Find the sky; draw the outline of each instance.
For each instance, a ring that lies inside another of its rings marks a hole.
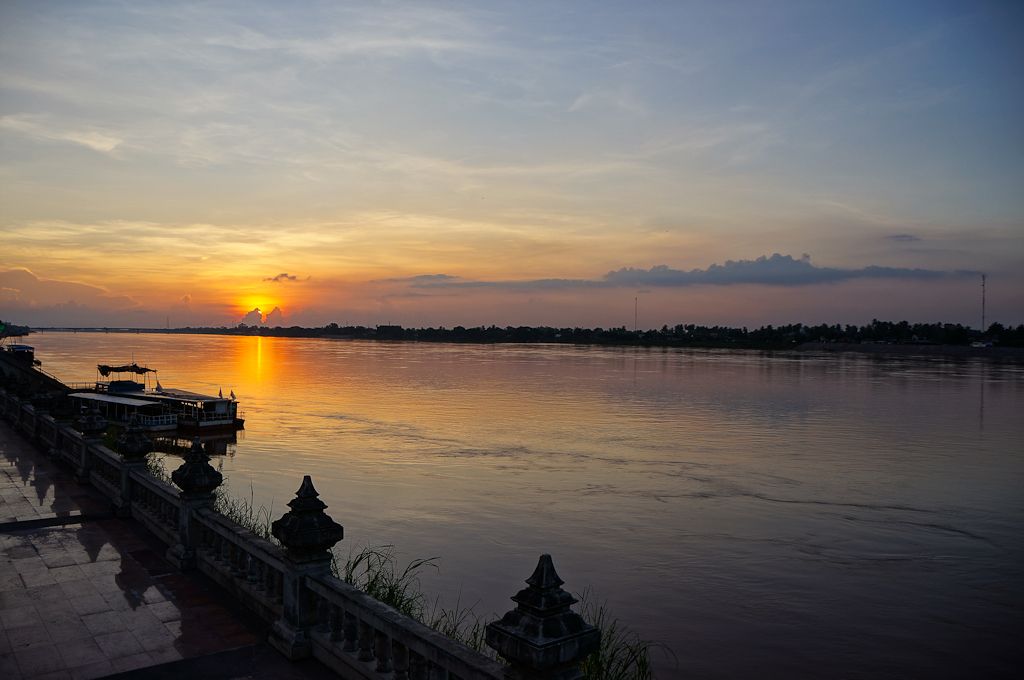
[[[980,325],[980,273],[987,274],[987,321],[1024,323],[1024,5],[1017,2],[868,1],[682,2],[18,2],[0,1],[0,319],[40,326],[230,326],[274,310],[273,325],[327,324],[633,326],[673,324],[864,323],[873,318]]]

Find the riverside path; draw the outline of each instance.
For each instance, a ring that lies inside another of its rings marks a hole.
[[[337,678],[317,661],[290,662],[266,644],[266,625],[217,590],[217,586],[200,574],[176,571],[163,557],[163,546],[130,519],[117,518],[111,513],[109,500],[90,486],[76,482],[73,473],[60,469],[5,423],[0,421],[0,678],[11,680],[45,678],[92,678],[114,676],[121,678]]]

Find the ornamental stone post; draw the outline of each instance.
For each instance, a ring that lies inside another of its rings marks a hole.
[[[131,513],[132,492],[131,485],[131,471],[141,471],[145,469],[147,455],[153,448],[152,442],[144,433],[137,416],[133,416],[127,428],[117,441],[117,447],[122,459],[122,464],[120,468],[121,494],[121,504],[118,512],[121,516],[128,517]]]
[[[489,623],[486,627],[486,642],[511,664],[510,677],[519,680],[579,680],[583,677],[579,668],[580,662],[600,647],[600,632],[593,626],[586,623],[570,606],[578,601],[560,587],[563,583],[555,570],[550,555],[543,554],[530,578],[525,581],[529,585],[511,598],[518,605],[515,609],[506,613],[500,621]]]
[[[286,567],[283,577],[283,617],[275,622],[270,632],[269,643],[291,660],[309,657],[312,652],[310,629],[317,624],[317,604],[312,594],[304,585],[309,576],[329,575],[332,556],[330,550],[344,535],[344,528],[323,511],[328,507],[320,500],[309,475],[305,475],[295,497],[288,504],[291,509],[271,525],[271,533],[284,546]]]
[[[223,481],[223,475],[211,466],[198,436],[193,439],[191,448],[182,465],[172,472],[171,479],[181,490],[180,494],[178,532],[179,542],[167,550],[167,559],[182,571],[196,567],[196,538],[193,534],[193,513],[202,508],[211,507],[214,502],[213,492]]]

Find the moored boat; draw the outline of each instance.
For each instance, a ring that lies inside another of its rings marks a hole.
[[[140,366],[134,363],[116,366],[101,364],[97,366],[98,375],[107,380],[98,378],[93,388],[72,392],[69,396],[82,403],[97,406],[110,421],[126,424],[133,419],[145,429],[153,431],[179,431],[186,435],[212,431],[244,429],[244,419],[240,416],[233,390],[229,397],[207,395],[185,390],[163,388],[157,379],[154,386],[150,386],[150,374],[156,375],[156,369]],[[135,376],[142,376],[142,382],[138,381]],[[124,374],[131,376],[125,380]]]

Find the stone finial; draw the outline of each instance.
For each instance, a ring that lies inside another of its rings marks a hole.
[[[272,535],[278,539],[292,557],[300,561],[310,561],[327,557],[327,552],[332,546],[343,538],[344,532],[343,528],[324,512],[326,505],[320,500],[309,475],[305,475],[295,497],[288,504],[291,509],[271,525]]]
[[[223,475],[209,464],[209,458],[203,449],[199,437],[194,437],[190,451],[186,456],[183,464],[171,473],[172,480],[185,494],[197,496],[207,496],[223,482]]]
[[[90,438],[101,438],[104,434],[108,426],[108,422],[102,415],[96,406],[92,406],[88,410],[81,414],[78,420],[78,427],[85,437]]]
[[[486,642],[511,664],[514,673],[517,677],[541,680],[575,680],[582,677],[578,664],[600,646],[600,632],[593,626],[586,623],[570,606],[578,601],[560,586],[564,583],[556,572],[550,555],[544,553],[533,573],[525,582],[529,585],[511,598],[517,605],[516,609],[506,613],[500,621],[489,623],[486,628]]]
[[[152,442],[144,433],[137,416],[133,416],[128,426],[122,435],[118,439],[118,449],[120,453],[125,460],[142,460],[153,448]]]

